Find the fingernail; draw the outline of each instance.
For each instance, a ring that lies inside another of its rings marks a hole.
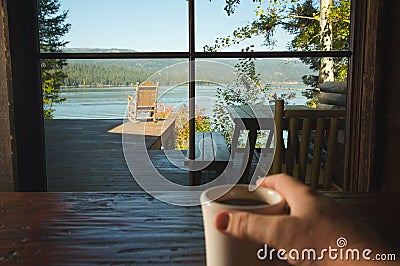
[[[259,177],[256,181],[256,185],[258,186],[259,185],[264,181],[265,177]]]
[[[216,218],[215,224],[217,229],[221,231],[225,231],[228,227],[230,218],[230,214],[228,213],[220,213]]]

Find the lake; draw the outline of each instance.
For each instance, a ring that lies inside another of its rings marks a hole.
[[[54,119],[121,119],[125,117],[127,100],[126,93],[131,95],[135,92],[135,87],[110,87],[106,88],[80,88],[62,89],[60,96],[67,99],[65,102],[55,106]],[[164,86],[159,88],[159,102],[166,106],[180,106],[184,104],[188,105],[188,90],[186,86],[169,87]],[[197,98],[196,105],[202,108],[206,108],[206,113],[210,115],[216,100],[217,86],[196,86],[196,96]],[[275,92],[279,95],[283,93],[296,93],[296,97],[288,103],[302,105],[307,101],[306,97],[302,96],[301,92],[305,90],[305,85],[301,84],[281,84],[275,89],[271,90],[271,93]]]

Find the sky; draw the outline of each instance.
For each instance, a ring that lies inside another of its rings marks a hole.
[[[69,41],[68,48],[111,48],[132,49],[136,51],[188,51],[188,5],[186,0],[60,0],[62,10],[69,10],[69,15],[67,20],[71,25],[71,29],[64,39]],[[225,0],[196,0],[196,51],[202,51],[204,45],[214,44],[216,38],[229,36],[237,28],[254,19],[255,15],[255,4],[249,0],[244,0],[235,13],[229,17],[224,10]],[[223,51],[237,51],[251,44],[256,44],[256,50],[268,50],[262,45],[262,38],[255,38],[240,45]],[[278,45],[272,50],[286,50],[286,46],[291,36],[281,31],[277,33]]]

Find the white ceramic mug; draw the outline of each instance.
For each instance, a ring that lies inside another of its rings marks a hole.
[[[203,221],[205,233],[207,266],[219,266],[266,265],[266,261],[262,261],[258,259],[257,252],[260,248],[263,248],[263,244],[252,242],[248,240],[236,239],[221,233],[214,227],[214,220],[215,216],[219,211],[232,209],[264,214],[280,214],[284,212],[285,206],[284,198],[277,191],[263,187],[259,187],[253,191],[249,191],[249,185],[226,185],[211,187],[202,193],[200,199],[202,205]],[[257,201],[257,204],[253,204],[253,201]]]

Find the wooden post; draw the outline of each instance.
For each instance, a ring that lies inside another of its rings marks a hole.
[[[303,121],[301,137],[301,141],[300,148],[299,157],[298,175],[297,177],[300,182],[305,183],[307,171],[307,167],[308,163],[307,160],[309,148],[311,131],[311,119],[309,118],[304,118]]]
[[[18,191],[47,191],[46,164],[44,134],[43,105],[41,86],[39,54],[38,29],[37,22],[37,0],[13,0],[7,2],[8,19],[10,46],[10,53],[12,64],[12,84],[14,100],[14,105],[17,159],[18,171]]]
[[[314,147],[312,164],[311,169],[311,183],[310,185],[313,190],[316,190],[319,180],[321,164],[322,150],[324,135],[325,131],[324,124],[324,118],[318,118],[317,121],[316,129],[316,133]]]
[[[286,167],[285,172],[289,175],[293,175],[294,170],[294,166],[296,159],[297,138],[298,138],[297,122],[297,118],[292,116],[289,120],[289,130],[287,146],[286,157],[285,163],[286,161]]]
[[[281,168],[283,152],[283,146],[282,148],[283,138],[283,125],[284,101],[282,100],[276,100],[275,103],[275,120],[274,118],[275,124],[275,151],[273,163],[272,168],[272,174],[280,173],[282,171]]]
[[[0,0],[1,15],[0,26],[0,107],[0,186],[0,191],[14,191],[17,184],[17,176],[16,161],[14,156],[15,152],[15,140],[13,114],[13,97],[11,79],[11,69],[9,48],[7,4],[5,0]]]
[[[376,168],[375,164],[379,158],[376,145],[377,129],[383,126],[377,122],[378,107],[377,96],[379,91],[383,91],[387,96],[389,91],[396,91],[397,82],[392,86],[383,86],[382,83],[385,79],[381,77],[387,73],[386,69],[392,62],[396,62],[396,58],[388,52],[397,51],[397,44],[391,49],[382,49],[382,39],[390,39],[398,34],[390,35],[382,34],[383,27],[387,30],[395,24],[384,24],[386,18],[382,17],[382,3],[391,4],[391,9],[397,12],[396,5],[399,1],[379,0],[356,0],[351,2],[352,6],[352,25],[351,34],[352,38],[351,49],[353,53],[350,61],[349,86],[349,91],[347,105],[346,141],[345,176],[344,190],[363,192],[368,192],[377,188],[375,183],[381,178],[381,174],[375,174]],[[393,126],[394,117],[391,112],[384,112],[390,115],[390,131],[397,132]],[[389,63],[385,64],[381,62],[384,53],[391,55]],[[387,138],[382,138],[382,144],[389,143],[391,147],[398,147],[391,142],[386,142]],[[391,152],[386,151],[381,154],[390,154],[390,161],[396,162]],[[389,97],[396,102],[395,107],[398,107],[396,97]],[[387,106],[388,102],[382,101],[383,106]],[[398,32],[394,29],[393,33]]]

